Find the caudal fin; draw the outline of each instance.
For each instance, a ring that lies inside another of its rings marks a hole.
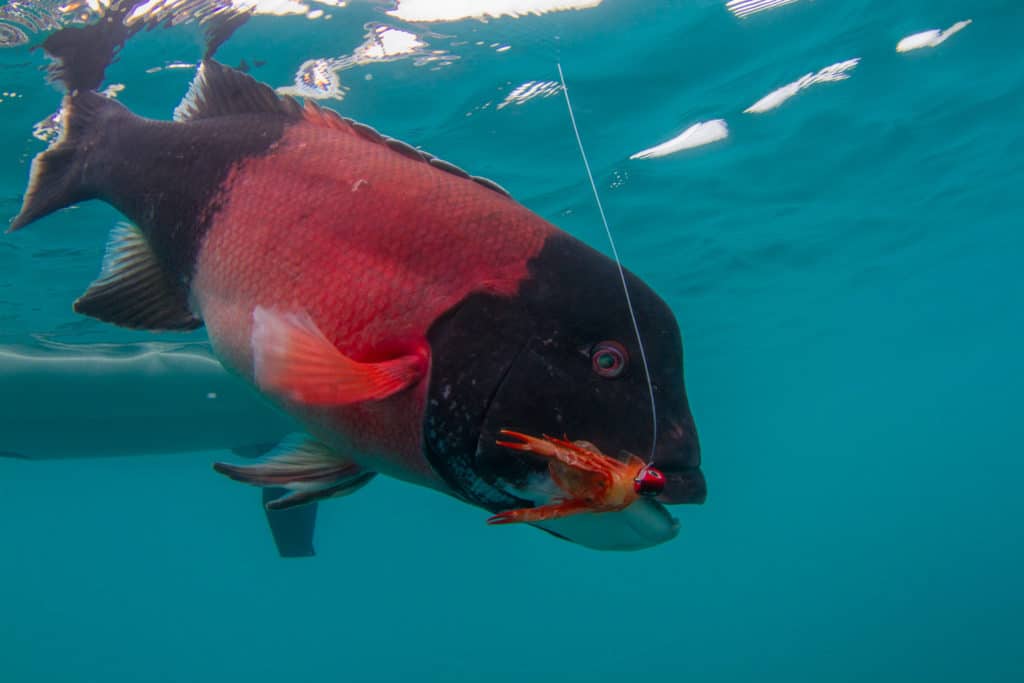
[[[20,212],[11,222],[9,233],[17,230],[40,218],[61,209],[96,196],[96,189],[90,181],[89,167],[92,156],[100,146],[100,134],[110,123],[111,118],[131,115],[123,106],[114,100],[92,91],[79,91],[65,96],[61,110],[62,132],[52,145],[33,160],[29,181]]]
[[[207,29],[206,59],[211,58],[218,47],[253,14],[252,4],[226,9],[219,4],[207,12],[198,0],[185,3],[160,0],[145,3],[141,0],[113,0],[102,4],[101,19],[90,25],[64,27],[47,37],[41,46],[53,61],[49,68],[49,79],[60,83],[67,93],[60,114],[64,131],[53,145],[34,159],[21,212],[12,220],[9,231],[17,230],[40,218],[69,205],[95,197],[97,190],[90,182],[87,171],[92,166],[103,166],[96,156],[103,147],[98,137],[112,123],[105,117],[128,113],[121,105],[95,92],[104,81],[106,69],[115,59],[127,40],[140,31],[176,24],[178,18],[188,13]],[[138,11],[143,4],[147,7],[145,12]]]

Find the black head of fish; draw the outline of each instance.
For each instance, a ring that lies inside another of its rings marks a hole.
[[[659,501],[666,503],[703,503],[706,494],[697,435],[684,388],[682,346],[678,324],[669,306],[639,279],[627,272],[626,276],[650,370],[657,415],[657,434],[654,438],[649,388],[616,263],[565,234],[549,238],[543,249],[528,263],[530,274],[515,297],[473,294],[431,328],[432,366],[424,435],[428,459],[457,495],[492,511],[535,505],[529,493],[546,478],[546,462],[496,445],[501,429],[590,441],[609,456],[628,451],[648,459],[655,438],[654,465],[664,472],[669,482]]]

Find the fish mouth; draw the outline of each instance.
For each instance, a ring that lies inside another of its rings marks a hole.
[[[495,513],[510,509],[546,504],[557,491],[547,471],[547,465],[498,445],[501,430],[509,427],[504,422],[504,402],[510,399],[509,393],[518,390],[510,380],[520,360],[529,355],[529,344],[525,344],[513,357],[487,401],[480,427],[474,462],[475,477],[470,494],[474,502]],[[560,538],[591,549],[620,551],[645,549],[668,541],[678,536],[680,526],[678,521],[658,499],[640,498],[623,510],[573,515],[558,519],[530,524]],[[680,472],[676,479],[669,479],[669,483],[676,482],[677,492],[684,486],[695,491],[703,489],[703,477],[699,476],[700,487],[681,483],[692,480],[692,474]]]
[[[594,550],[613,551],[628,551],[646,549],[674,539],[679,533],[680,523],[663,504],[654,499],[641,497],[622,510],[583,513],[530,524],[560,538]],[[556,485],[551,481],[546,465],[539,471],[535,471],[523,482],[517,484],[499,479],[491,484],[496,490],[530,501],[527,505],[543,505],[551,502],[553,496],[559,495]],[[478,448],[478,452],[495,446],[481,438]],[[509,458],[519,458],[519,454],[503,448]],[[496,513],[502,510],[492,509]]]

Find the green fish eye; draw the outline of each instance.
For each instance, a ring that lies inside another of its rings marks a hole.
[[[605,341],[597,344],[592,348],[591,357],[593,370],[599,375],[606,378],[615,378],[622,374],[626,368],[628,360],[628,353],[623,345],[613,341]]]

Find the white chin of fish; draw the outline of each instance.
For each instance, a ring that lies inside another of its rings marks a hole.
[[[675,538],[679,530],[679,523],[664,506],[654,500],[641,498],[622,511],[600,513],[580,514],[536,524],[538,526],[556,533],[582,546],[599,550],[637,550],[654,546]]]

